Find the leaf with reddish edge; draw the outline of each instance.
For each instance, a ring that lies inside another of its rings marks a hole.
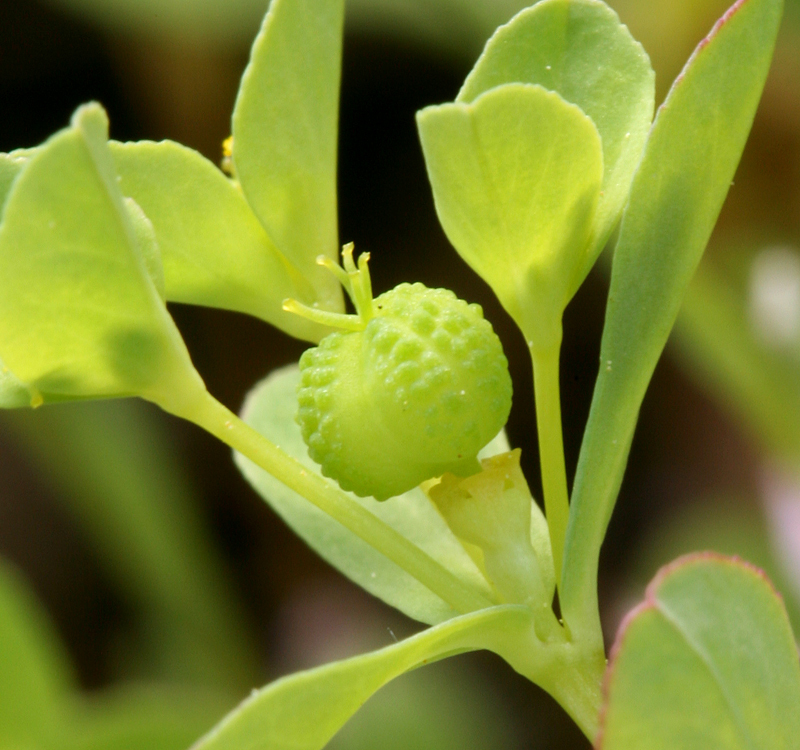
[[[761,570],[739,559],[711,553],[697,553],[680,558],[661,569],[647,589],[644,602],[631,611],[620,626],[605,679],[605,703],[596,748],[604,750],[663,750],[792,748],[800,735],[800,661],[782,599]]]

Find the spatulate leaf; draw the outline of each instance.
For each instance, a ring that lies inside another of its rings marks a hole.
[[[310,283],[321,308],[336,310],[342,309],[341,287],[331,274],[315,263],[320,253],[335,259],[338,253],[336,183],[338,108],[344,0],[273,0],[252,50],[250,62],[244,74],[233,114],[233,167],[248,202],[277,247]]]
[[[39,742],[50,742],[57,733],[58,723],[68,695],[75,688],[71,665],[65,650],[47,614],[19,573],[6,562],[0,561],[0,696],[0,744],[4,747],[36,747]]]
[[[52,399],[142,395],[169,407],[203,388],[179,334],[158,293],[138,244],[139,238],[118,187],[112,159],[107,149],[107,118],[99,105],[93,104],[78,109],[70,127],[54,135],[33,156],[13,184],[0,224],[0,356],[10,371],[34,393],[34,403]]]
[[[521,12],[495,32],[461,89],[456,101],[470,102],[489,89],[511,82],[538,84],[557,93],[566,101],[576,105],[592,120],[601,137],[604,169],[602,188],[589,247],[573,284],[573,293],[585,277],[619,219],[650,128],[654,107],[655,77],[646,53],[611,9],[600,0],[543,0]]]
[[[574,105],[538,85],[515,83],[489,90],[470,103],[456,103],[427,107],[416,116],[438,215],[446,234],[463,259],[488,283],[525,335],[539,346],[549,346],[561,330],[549,330],[560,321],[576,266],[589,238],[599,196],[603,166],[600,137],[593,123]]]
[[[602,750],[668,749],[699,750],[712,747],[727,750],[794,747],[800,734],[800,668],[797,649],[783,604],[762,572],[736,559],[700,553],[683,558],[663,569],[649,586],[644,603],[630,614],[618,633],[606,682],[607,701],[599,745]]]
[[[153,224],[163,263],[167,300],[235,310],[256,316],[293,335],[313,341],[320,339],[322,329],[300,317],[283,311],[281,302],[290,296],[311,305],[315,300],[313,288],[277,249],[254,214],[237,185],[197,152],[170,141],[162,142],[110,143],[123,194],[133,198]]]

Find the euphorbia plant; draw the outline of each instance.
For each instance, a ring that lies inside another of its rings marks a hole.
[[[739,0],[700,44],[653,121],[654,77],[646,53],[601,0],[542,0],[496,31],[453,103],[425,108],[417,120],[440,221],[457,252],[486,281],[524,334],[532,357],[545,515],[539,509],[503,433],[511,388],[500,344],[480,310],[444,291],[406,284],[373,299],[366,257],[346,247],[339,267],[336,216],[336,136],[343,0],[274,0],[253,49],[234,110],[227,176],[198,154],[175,143],[109,143],[105,114],[96,103],[79,108],[69,126],[36,149],[13,152],[0,160],[0,404],[10,407],[86,398],[141,396],[207,430],[235,449],[238,466],[260,494],[323,557],[362,587],[431,628],[388,648],[285,678],[256,692],[197,743],[196,748],[320,748],[374,691],[402,672],[465,650],[490,649],[554,696],[591,740],[604,747],[788,747],[800,731],[800,666],[781,602],[757,571],[738,561],[701,554],[663,570],[625,624],[607,669],[596,591],[599,552],[623,474],[640,404],[735,172],[768,70],[782,9],[781,0]],[[241,420],[209,395],[164,305],[167,299],[251,313],[314,345],[300,364],[271,374],[251,392]],[[597,384],[570,497],[562,449],[558,369],[563,311],[612,235],[614,258]],[[342,285],[355,303],[355,315],[343,314]]]

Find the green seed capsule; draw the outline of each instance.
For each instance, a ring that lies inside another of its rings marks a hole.
[[[478,305],[465,303],[448,290],[428,288],[421,284],[402,284],[372,301],[365,255],[360,257],[358,271],[353,263],[351,246],[343,251],[347,276],[339,274],[356,305],[359,316],[335,316],[350,330],[335,331],[301,356],[297,419],[312,459],[321,465],[323,475],[336,479],[343,489],[382,500],[403,493],[426,480],[449,471],[465,477],[480,470],[476,454],[505,425],[511,406],[511,380],[500,342]],[[332,315],[304,309],[291,301],[285,307],[315,319]]]

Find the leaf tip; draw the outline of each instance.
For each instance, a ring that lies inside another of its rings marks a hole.
[[[81,130],[101,131],[103,134],[103,139],[107,140],[108,134],[109,120],[107,114],[101,104],[95,101],[92,101],[78,107],[73,114],[71,120],[72,127]]]
[[[671,88],[665,104],[668,102],[673,90],[680,84],[701,53],[714,39],[728,22],[732,20],[739,11],[753,0],[736,0],[715,23],[709,32],[698,44],[690,56],[679,74],[674,81]],[[783,5],[783,0],[779,0],[779,5]]]

